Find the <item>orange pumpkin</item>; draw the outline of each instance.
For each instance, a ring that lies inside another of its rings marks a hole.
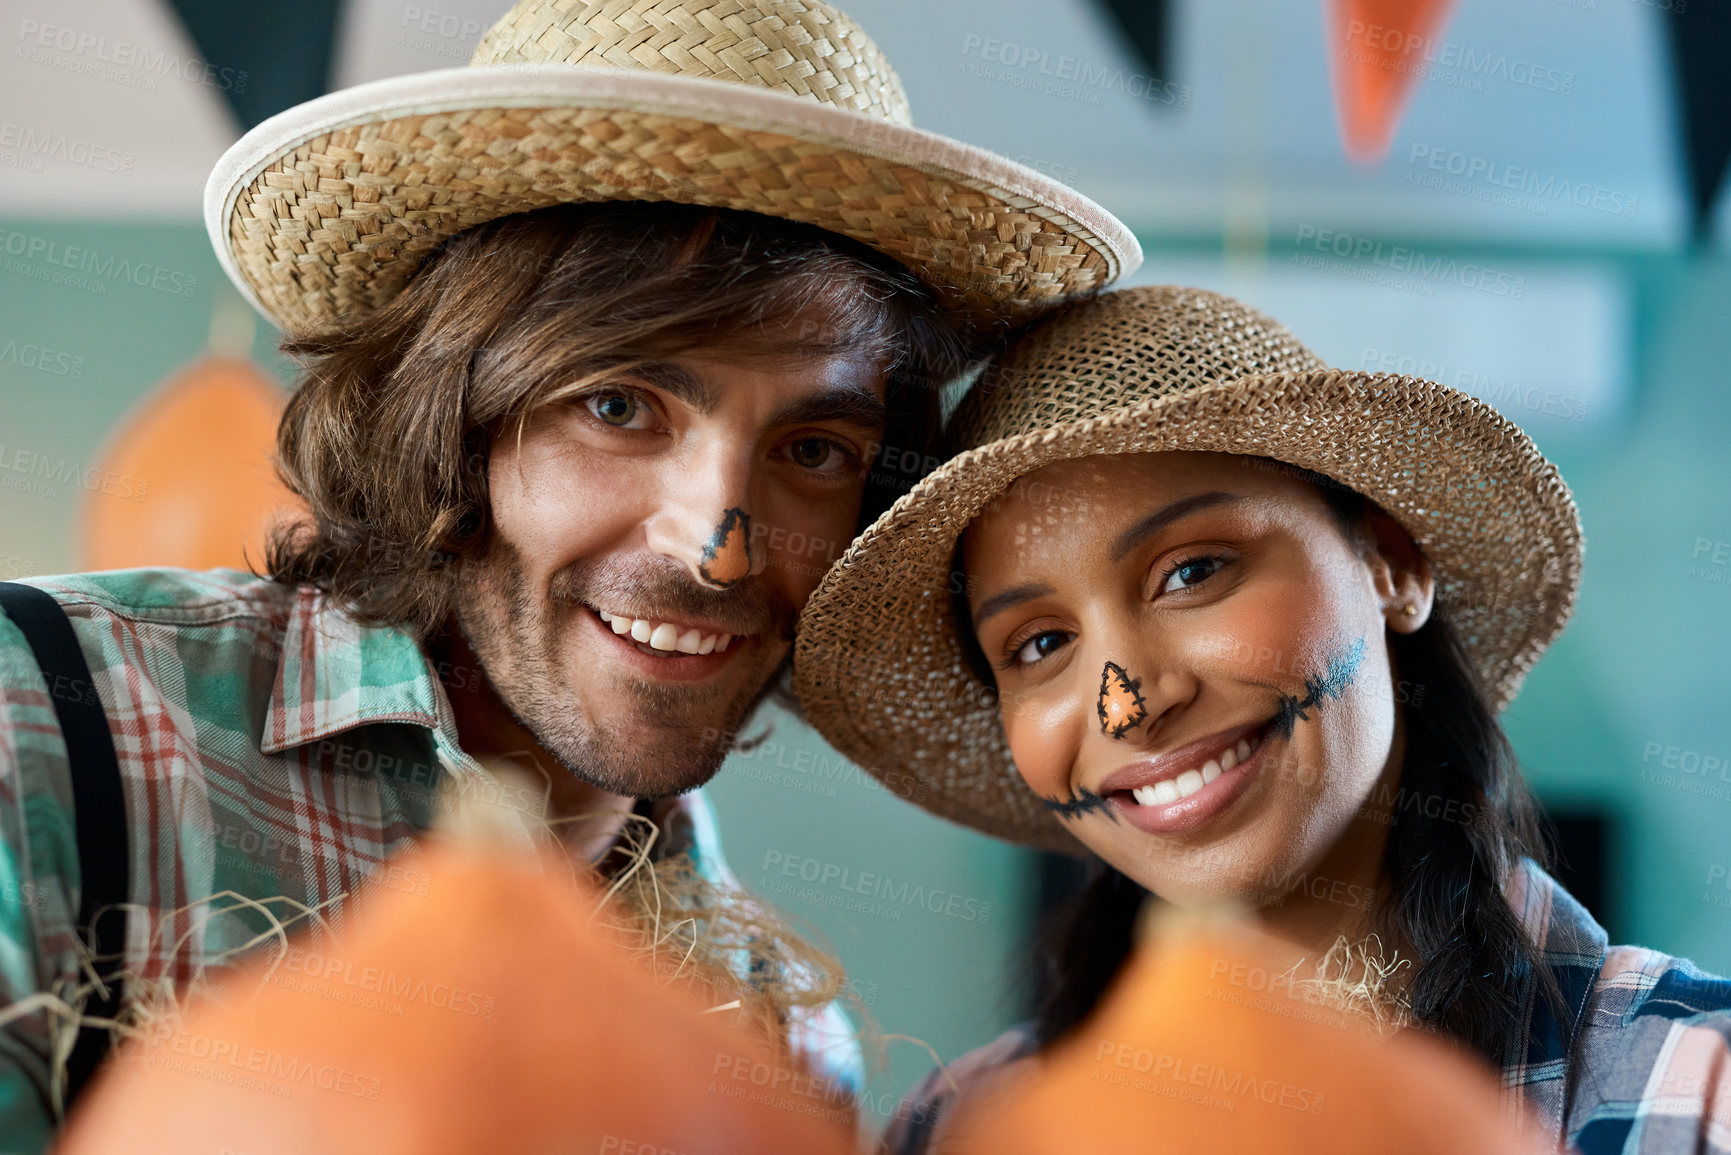
[[[1076,1151],[1132,1151],[1378,1154],[1393,1151],[1440,1155],[1513,1155],[1546,1149],[1500,1114],[1497,1087],[1488,1070],[1432,1038],[1408,1034],[1381,1041],[1360,1021],[1307,1000],[1280,981],[1265,940],[1221,924],[1190,921],[1143,944],[1094,1017],[1045,1057],[1023,1061],[962,1103],[943,1148],[954,1155],[1040,1155]]]
[[[586,925],[596,897],[533,858],[502,859],[446,846],[397,859],[363,906],[350,906],[341,947],[292,953],[265,982],[261,963],[237,976],[229,990],[121,1052],[71,1119],[61,1152],[72,1155],[117,1151],[287,1153],[636,1151],[752,1155],[780,1151],[835,1155],[850,1151],[851,1107],[681,989],[668,988]]]

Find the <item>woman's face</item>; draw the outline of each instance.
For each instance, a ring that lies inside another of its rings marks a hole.
[[[1337,876],[1378,861],[1385,829],[1373,820],[1354,822],[1383,781],[1391,793],[1398,781],[1399,735],[1387,631],[1415,631],[1428,616],[1432,589],[1428,568],[1406,534],[1387,515],[1373,509],[1356,534],[1343,525],[1313,484],[1271,461],[1213,453],[1158,453],[1077,459],[1028,474],[971,525],[962,542],[975,635],[995,674],[1008,741],[1022,776],[1081,841],[1126,875],[1165,898],[1179,901],[1205,893],[1266,902],[1324,866]]]

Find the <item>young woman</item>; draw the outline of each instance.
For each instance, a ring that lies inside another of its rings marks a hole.
[[[1496,717],[1571,613],[1583,550],[1575,505],[1555,470],[1516,427],[1473,398],[1423,379],[1331,370],[1275,323],[1230,299],[1193,289],[1151,288],[1103,295],[1038,324],[986,373],[953,420],[958,453],[868,530],[828,577],[801,619],[795,682],[810,719],[839,750],[878,773],[913,774],[931,811],[1004,838],[1092,855],[1100,867],[1045,962],[1054,989],[1036,1019],[950,1068],[962,1089],[928,1078],[920,1118],[944,1118],[996,1069],[1024,1060],[1086,1018],[1131,952],[1136,912],[1147,895],[1182,904],[1222,895],[1247,902],[1287,949],[1293,977],[1393,1023],[1434,1027],[1485,1057],[1556,1139],[1593,1152],[1725,1149],[1731,1142],[1731,984],[1652,950],[1607,946],[1603,929],[1542,870],[1533,810]],[[892,1130],[891,1151],[927,1151],[932,1127]]]

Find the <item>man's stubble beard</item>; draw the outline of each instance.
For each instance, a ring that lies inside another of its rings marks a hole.
[[[456,578],[456,620],[495,694],[512,716],[549,753],[578,778],[609,793],[638,798],[668,797],[701,786],[720,770],[737,732],[774,688],[791,656],[748,692],[732,694],[717,685],[657,685],[618,669],[601,693],[618,704],[602,721],[586,715],[593,709],[567,681],[559,660],[559,640],[584,624],[574,619],[590,611],[578,601],[556,597],[551,615],[530,587],[515,547],[496,539],[482,560],[466,562]],[[674,602],[726,598],[688,584]],[[567,569],[549,583],[557,590],[582,585],[582,578]],[[627,584],[668,594],[667,573],[652,581]],[[765,617],[759,605],[752,621]],[[791,620],[781,625],[791,635]]]

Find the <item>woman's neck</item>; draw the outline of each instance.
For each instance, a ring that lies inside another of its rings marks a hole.
[[[1383,864],[1393,812],[1390,801],[1398,784],[1400,760],[1395,756],[1366,803],[1320,860],[1286,880],[1286,890],[1259,908],[1260,925],[1290,950],[1287,960],[1304,978],[1343,940],[1360,950],[1370,940],[1372,952],[1391,962],[1397,957],[1414,961],[1409,943],[1370,939],[1380,933],[1377,907],[1386,898],[1387,882]]]

